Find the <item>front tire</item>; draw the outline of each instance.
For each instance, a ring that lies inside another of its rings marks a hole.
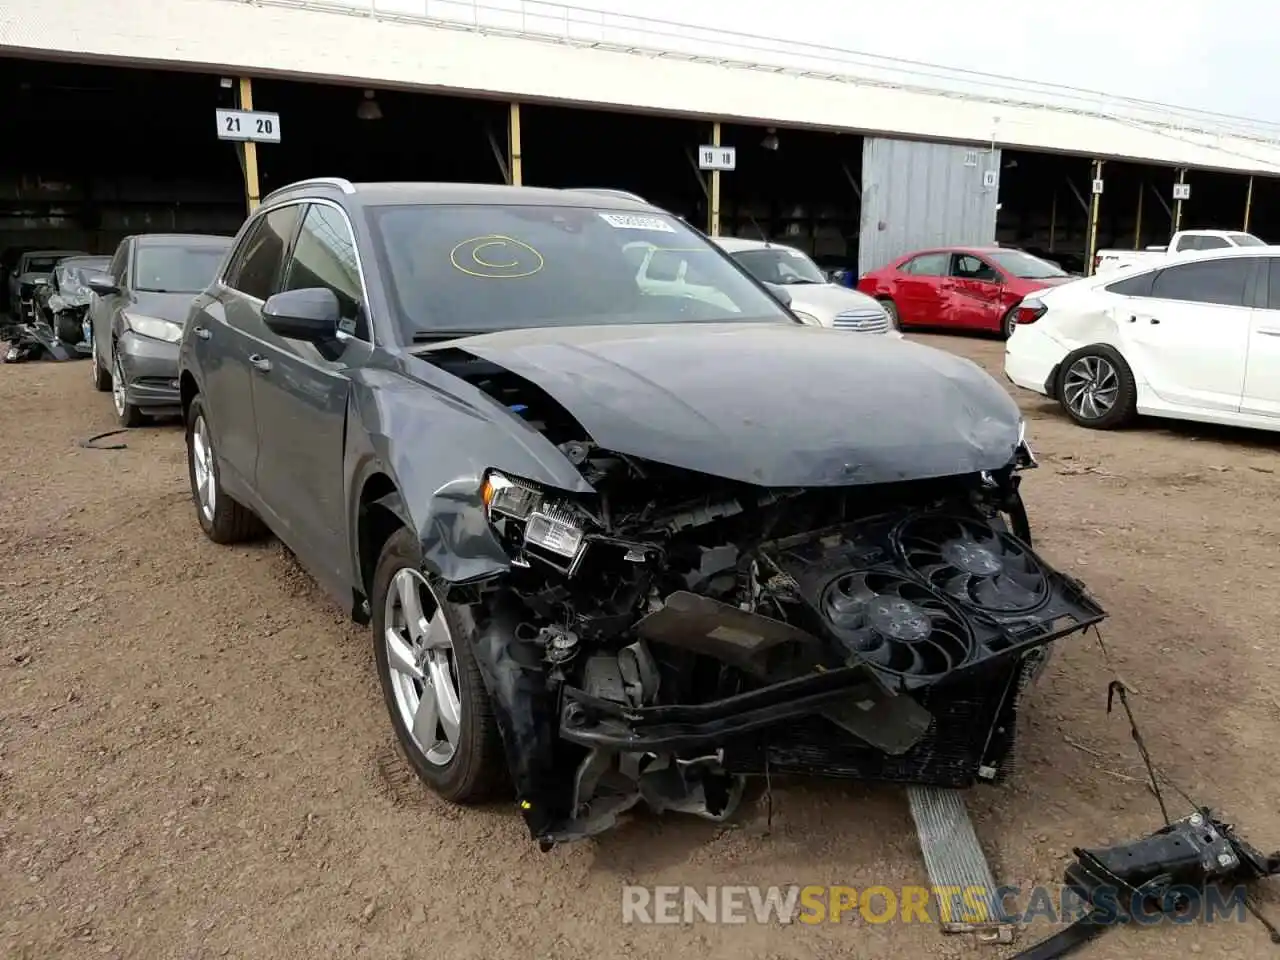
[[[1118,351],[1104,343],[1075,350],[1062,361],[1057,391],[1059,402],[1073,421],[1086,428],[1104,430],[1119,428],[1132,421],[1136,415],[1136,383],[1130,367]]]
[[[892,329],[901,330],[901,324],[900,317],[895,304],[890,298],[878,298],[878,301],[884,309],[889,318]]]
[[[118,353],[113,346],[112,359],[111,388],[115,410],[120,426],[127,428],[134,428],[142,426],[147,422],[147,418],[137,406],[127,402],[127,381]]]
[[[472,647],[474,631],[469,613],[443,599],[444,590],[422,574],[419,540],[403,526],[389,538],[381,553],[372,583],[372,627],[376,667],[395,734],[405,755],[417,775],[441,797],[456,804],[472,804],[491,798],[507,781],[507,768],[492,707]]]
[[[96,391],[101,392],[107,392],[111,390],[112,382],[110,374],[102,368],[96,342],[91,341],[90,369],[91,375],[91,381]]]
[[[232,544],[253,539],[265,533],[265,527],[253,512],[224,493],[221,486],[218,463],[201,397],[197,396],[192,401],[188,411],[186,431],[187,456],[192,497],[195,504],[200,525],[209,539],[218,544]]]

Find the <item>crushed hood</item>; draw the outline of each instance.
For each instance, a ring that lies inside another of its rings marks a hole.
[[[501,366],[540,387],[571,413],[601,447],[620,453],[739,481],[771,487],[870,484],[962,474],[1007,466],[1019,440],[1020,412],[1008,393],[973,362],[931,348],[894,338],[852,337],[843,332],[786,323],[688,324],[518,329],[454,340],[447,345]]]

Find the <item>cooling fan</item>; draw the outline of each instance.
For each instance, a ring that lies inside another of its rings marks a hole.
[[[907,566],[937,591],[972,609],[998,615],[1018,615],[1032,612],[1048,601],[1051,590],[1047,575],[1031,552],[1013,537],[974,519],[942,515],[924,515],[909,519],[897,530],[897,546]]]
[[[842,573],[829,581],[820,594],[818,607],[832,633],[859,659],[883,673],[918,682],[934,680],[950,673],[973,655],[976,642],[962,615],[948,601],[908,578],[890,572],[861,570]]]

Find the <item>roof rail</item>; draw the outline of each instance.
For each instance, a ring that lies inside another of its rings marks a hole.
[[[287,184],[275,189],[260,201],[264,203],[281,193],[303,186],[312,184],[333,186],[338,188],[345,194],[351,195],[355,193],[355,188],[348,179],[336,177],[313,177]]]

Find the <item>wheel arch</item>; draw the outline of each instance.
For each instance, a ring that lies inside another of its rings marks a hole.
[[[357,574],[354,590],[353,618],[366,625],[370,617],[369,602],[378,561],[384,546],[397,530],[403,527],[413,529],[403,499],[395,483],[387,472],[376,466],[363,478],[356,498],[354,552],[354,568]]]

